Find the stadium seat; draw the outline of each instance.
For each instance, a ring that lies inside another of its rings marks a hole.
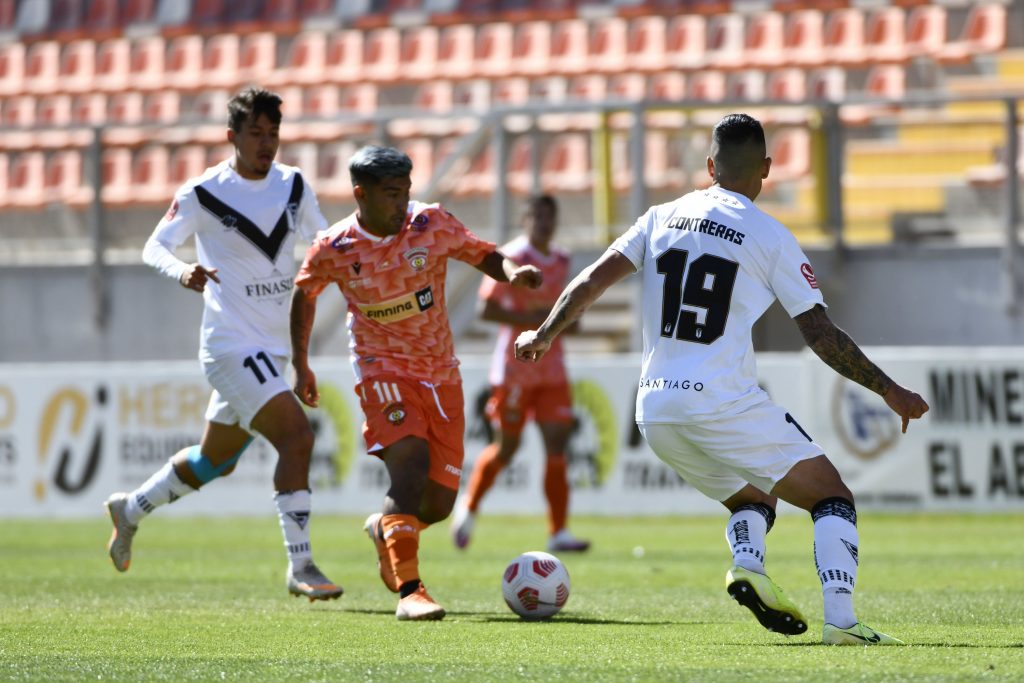
[[[653,75],[647,81],[647,97],[652,100],[666,102],[679,102],[685,100],[687,95],[687,80],[685,74],[678,72],[667,72]]]
[[[342,112],[367,115],[375,113],[378,108],[378,100],[379,92],[377,86],[367,83],[345,86],[340,93],[339,100],[339,107]]]
[[[384,27],[368,31],[364,38],[363,73],[366,80],[381,82],[387,82],[395,80],[402,76],[400,68],[400,34],[398,29],[393,27]]]
[[[895,102],[899,101],[905,93],[905,73],[902,65],[886,64],[881,64],[871,67],[867,74],[861,94],[873,99]],[[840,111],[840,115],[843,121],[851,125],[862,125],[869,122],[879,114],[888,113],[894,109],[893,104],[861,104],[844,106]]]
[[[240,81],[239,59],[240,45],[239,36],[234,34],[219,34],[208,37],[203,46],[203,51],[201,73],[201,80],[203,88],[210,87],[234,89]]]
[[[364,51],[363,46],[363,32],[356,30],[342,30],[329,33],[327,40],[326,59],[323,80],[328,82],[347,83],[360,82],[365,80],[363,68]]]
[[[155,22],[156,16],[156,4],[159,0],[124,0],[122,12],[122,20],[125,25],[130,26],[136,24],[150,24]]]
[[[130,91],[112,94],[108,99],[107,120],[113,124],[137,124],[143,122],[143,96],[141,92]]]
[[[553,29],[551,53],[551,71],[556,74],[569,75],[584,73],[588,70],[588,54],[589,34],[586,22],[578,19],[556,22]]]
[[[71,124],[71,96],[67,94],[57,94],[40,97],[36,99],[36,125],[48,127],[66,127]]]
[[[317,118],[327,118],[335,116],[342,109],[341,92],[339,86],[333,85],[319,85],[301,89],[302,105],[302,116]]]
[[[720,101],[726,97],[726,78],[723,72],[717,71],[703,70],[690,75],[688,93],[690,99],[709,102]]]
[[[143,105],[143,119],[149,123],[155,123],[168,125],[176,123],[181,120],[181,97],[179,92],[172,90],[162,90],[157,92],[152,92],[145,95]]]
[[[42,197],[44,203],[52,203],[61,202],[67,204],[74,203],[68,200],[80,190],[82,183],[81,152],[64,150],[51,153],[45,156],[44,163]]]
[[[166,46],[163,38],[159,36],[149,36],[132,41],[127,67],[127,79],[131,88],[144,90],[159,89],[164,88],[165,74],[165,56]],[[172,88],[174,83],[168,83]]]
[[[130,80],[130,68],[132,61],[131,46],[128,40],[121,38],[113,38],[99,42],[95,61],[94,86],[97,90],[105,92],[121,92],[131,87],[161,87],[163,82],[162,75],[156,82],[143,80],[134,81]],[[151,72],[143,75],[153,76]],[[160,41],[162,51],[162,40],[155,39]]]
[[[512,42],[513,32],[512,25],[506,22],[485,24],[477,28],[475,40],[474,60],[474,76],[489,78],[501,77],[509,73],[512,60]]]
[[[625,19],[614,17],[596,21],[592,23],[588,45],[588,70],[606,73],[620,73],[627,63],[627,43],[628,25]]]
[[[16,29],[16,24],[18,4],[18,0],[0,0],[0,33],[5,33],[12,32]]]
[[[0,97],[6,97],[23,92],[24,86],[26,47],[22,41],[0,45]]]
[[[44,153],[39,151],[24,151],[11,156],[11,163],[8,173],[8,204],[19,207],[31,207],[43,205],[44,199]]]
[[[189,23],[193,26],[201,28],[207,28],[220,26],[225,20],[229,4],[229,0],[193,0]]]
[[[106,112],[107,106],[106,95],[99,93],[88,93],[74,96],[71,107],[71,118],[72,124],[93,127],[106,122],[107,118]]]
[[[124,24],[124,19],[121,15],[121,0],[89,0],[85,5],[85,12],[81,22],[81,27],[93,37],[104,34],[110,35],[121,29]]]
[[[796,66],[814,66],[822,64],[825,60],[824,41],[824,16],[821,11],[812,9],[794,11],[787,19],[784,35],[783,52],[783,59],[784,63]]]
[[[906,16],[903,8],[893,7],[879,9],[873,12],[867,21],[865,37],[865,49],[867,53],[867,59],[872,62],[901,62],[907,60],[906,37]]]
[[[555,137],[545,148],[541,164],[541,172],[542,190],[552,192],[577,192],[589,189],[592,183],[589,155],[589,142],[586,134],[568,133]]]
[[[765,12],[753,16],[747,25],[744,40],[743,60],[746,65],[757,67],[773,67],[781,65],[786,56],[784,48],[785,24],[783,14],[776,12]]]
[[[768,180],[775,183],[797,180],[806,177],[810,172],[811,156],[810,132],[804,128],[783,128],[770,135],[768,142],[769,156],[773,159]]]
[[[399,74],[402,79],[423,80],[430,80],[437,77],[438,67],[439,32],[437,28],[432,26],[422,26],[406,28],[402,33],[399,60]]]
[[[906,35],[906,46],[907,56],[911,58],[926,56],[933,56],[939,54],[946,42],[947,22],[946,8],[940,6],[924,5],[915,7],[911,11],[907,22]]]
[[[9,177],[10,155],[4,152],[0,152],[0,207],[5,207],[10,204],[9,187]]]
[[[242,40],[239,54],[238,73],[238,82],[242,84],[246,83],[263,84],[275,72],[277,56],[277,38],[275,33],[265,31],[248,34]]]
[[[95,70],[96,44],[91,40],[77,40],[65,44],[61,54],[59,72],[59,87],[62,92],[69,93],[87,92],[92,90]]]
[[[209,122],[220,124],[226,121],[227,113],[227,104],[232,94],[231,90],[204,90],[197,93],[192,99],[191,106],[186,114],[190,114],[200,121]]]
[[[425,138],[418,138],[404,141],[402,147],[413,162],[413,167],[410,176],[413,196],[420,190],[424,188],[429,184],[434,167],[433,151],[434,147],[432,140]]]
[[[666,41],[668,23],[665,17],[659,16],[641,16],[630,20],[627,39],[625,64],[629,69],[644,72],[658,71],[669,68]]]
[[[495,105],[507,105],[514,106],[524,104],[528,102],[530,98],[530,81],[525,78],[518,78],[510,78],[498,79],[492,82],[491,91],[491,102]]]
[[[803,70],[795,67],[788,67],[774,70],[768,75],[765,90],[765,97],[770,100],[783,101],[804,101],[807,97],[807,83]]]
[[[759,70],[746,69],[729,74],[726,78],[725,89],[725,99],[738,100],[748,102],[759,102],[765,98],[765,73]]]
[[[262,22],[285,26],[290,25],[297,21],[299,17],[298,13],[299,9],[297,0],[266,0],[260,13],[259,18]]]
[[[167,47],[164,82],[180,90],[190,90],[201,86],[205,81],[205,75],[203,71],[203,49],[202,38],[196,35],[183,35],[172,39]]]
[[[945,45],[936,57],[943,62],[965,62],[980,54],[987,54],[999,50],[1006,44],[1007,28],[1006,8],[999,4],[972,5],[967,17],[965,25],[959,39]]]
[[[205,147],[206,159],[204,168],[212,167],[226,160],[233,158],[235,152],[233,147],[225,142],[222,144],[210,145]]]
[[[0,103],[2,107],[2,124],[4,128],[29,128],[36,125],[36,111],[35,98],[29,95],[20,95],[4,98]]]
[[[274,86],[286,84],[304,85],[322,82],[325,77],[327,45],[327,35],[321,31],[305,31],[293,37],[287,51],[287,55],[283,66],[272,74],[268,74],[267,79],[268,86]]]
[[[318,160],[316,168],[316,183],[314,188],[321,200],[328,199],[335,201],[349,199],[352,195],[352,187],[348,169],[348,163],[352,155],[356,150],[356,144],[350,141],[327,143],[318,147]],[[311,168],[305,172],[312,172]]]
[[[807,86],[808,95],[809,99],[835,102],[846,98],[846,71],[839,67],[826,67],[809,72]]]
[[[172,193],[189,179],[201,174],[206,169],[206,150],[202,145],[190,144],[177,147],[171,154],[168,166],[168,179],[169,187]],[[167,199],[171,198],[169,193]]]
[[[669,67],[675,69],[691,70],[703,67],[706,62],[706,23],[704,17],[693,14],[677,16],[669,20],[666,39],[666,50]]]
[[[744,59],[744,16],[736,13],[728,13],[710,18],[707,25],[707,39],[705,53],[706,64],[711,68],[718,69],[729,69],[742,67]]]
[[[52,41],[42,41],[30,45],[26,54],[25,79],[25,91],[35,94],[43,94],[56,92],[60,89],[59,70],[60,42]]]
[[[504,175],[507,188],[513,193],[521,195],[529,195],[534,193],[533,162],[532,156],[535,143],[539,145],[539,138],[528,135],[521,135],[514,138],[510,144],[507,168]]]
[[[864,29],[865,20],[863,11],[856,9],[840,9],[830,12],[826,21],[824,35],[824,42],[825,62],[829,64],[842,65],[855,65],[864,63],[868,58],[865,48]]]
[[[49,0],[50,10],[48,21],[46,25],[46,32],[52,34],[68,33],[75,32],[81,28],[85,9],[83,0]],[[92,0],[90,4],[97,3],[104,4],[108,0]]]
[[[318,155],[317,144],[310,142],[291,142],[281,146],[278,156],[278,160],[285,165],[295,166],[305,173],[314,174],[317,167],[317,157]]]
[[[544,21],[523,21],[515,24],[510,69],[510,73],[515,75],[538,76],[549,73],[550,69],[549,61],[550,57],[552,33],[551,23]]]
[[[473,74],[473,62],[475,50],[475,35],[473,26],[462,24],[443,27],[440,32],[437,69],[439,78],[457,79],[468,78]]]
[[[456,196],[468,196],[491,195],[496,191],[496,175],[493,145],[486,145],[475,157],[471,159],[454,181],[453,192]],[[440,146],[435,157],[442,161],[446,156],[442,151],[447,152],[445,146]]]

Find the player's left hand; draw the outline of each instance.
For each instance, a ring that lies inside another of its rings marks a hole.
[[[529,330],[521,333],[518,337],[515,343],[515,356],[518,360],[537,362],[547,352],[551,345],[551,341],[546,341],[539,339],[537,330]]]
[[[514,287],[522,287],[534,289],[540,287],[543,282],[543,274],[537,267],[530,265],[524,265],[516,268],[509,277],[509,283]]]

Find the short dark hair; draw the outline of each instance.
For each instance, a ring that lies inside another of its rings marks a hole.
[[[533,214],[540,206],[545,205],[551,210],[551,212],[557,215],[558,209],[557,201],[551,194],[541,194],[531,196],[527,202],[526,209],[527,214]]]
[[[407,154],[395,148],[372,145],[368,145],[361,148],[354,153],[349,162],[349,173],[353,185],[361,185],[369,183],[378,183],[385,178],[394,177],[405,177],[410,175],[413,167],[412,161]]]
[[[761,123],[756,119],[746,114],[729,114],[721,119],[713,128],[710,155],[715,163],[715,178],[716,182],[731,181],[746,177],[755,172],[760,172],[761,165],[766,157],[766,147],[764,131]]]
[[[228,125],[232,131],[240,132],[242,125],[247,121],[255,121],[259,116],[264,115],[275,125],[280,125],[282,118],[281,108],[282,100],[277,94],[260,88],[251,87],[236,93],[228,103]]]

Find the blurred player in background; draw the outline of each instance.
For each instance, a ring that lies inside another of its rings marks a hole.
[[[573,423],[572,400],[560,339],[555,340],[549,352],[537,364],[526,364],[515,360],[514,342],[518,334],[541,324],[567,281],[570,259],[569,254],[552,243],[557,224],[557,204],[553,196],[543,195],[530,199],[524,219],[524,234],[501,248],[502,253],[518,264],[535,266],[543,272],[543,286],[535,292],[518,288],[486,278],[481,285],[482,319],[501,324],[489,374],[492,393],[486,408],[486,415],[494,427],[495,437],[475,461],[464,498],[456,508],[451,529],[454,544],[461,549],[468,546],[480,503],[503,468],[509,464],[519,447],[522,431],[528,418],[535,419],[542,435],[546,456],[544,490],[548,503],[549,537],[547,548],[552,552],[585,551],[590,541],[575,538],[567,528],[569,489],[565,454]]]
[[[188,289],[203,293],[204,307],[199,356],[207,378],[213,388],[202,443],[182,450],[134,492],[112,494],[105,503],[115,527],[108,549],[116,570],[129,569],[133,537],[142,518],[158,507],[190,494],[216,478],[229,475],[257,432],[264,436],[279,453],[274,477],[275,499],[289,562],[285,583],[290,593],[316,599],[335,599],[344,592],[324,575],[313,562],[309,531],[311,496],[308,475],[314,435],[303,409],[283,375],[289,357],[288,304],[297,267],[294,251],[297,238],[309,242],[327,225],[312,189],[305,184],[299,169],[277,163],[282,101],[275,93],[251,88],[230,99],[227,139],[235,147],[233,156],[185,183],[143,249],[144,261]],[[194,234],[199,262],[190,264],[178,259],[173,251]]]
[[[777,298],[795,320],[809,347],[827,364],[843,376],[879,394],[901,419],[904,433],[910,420],[921,417],[929,408],[921,396],[897,384],[869,360],[849,336],[830,321],[811,266],[790,231],[753,205],[770,170],[762,124],[747,115],[733,114],[715,124],[707,166],[713,185],[649,210],[594,263],[572,281],[539,330],[524,332],[515,343],[517,356],[529,361],[541,358],[556,337],[614,282],[642,269],[644,350],[636,414],[638,426],[656,454],[699,491],[721,502],[732,512],[726,531],[735,564],[725,578],[728,593],[752,611],[765,628],[787,634],[800,634],[808,628],[802,615],[765,573],[765,538],[774,521],[778,498],[810,512],[814,523],[814,556],[824,595],[824,644],[902,644],[858,621],[853,608],[859,542],[853,496],[830,461],[792,417],[759,387],[750,328]]]
[[[446,611],[430,597],[420,579],[418,552],[420,530],[449,516],[457,495],[463,462],[464,412],[462,388],[447,311],[444,291],[448,258],[466,261],[490,277],[519,287],[539,287],[542,273],[533,266],[519,266],[502,256],[493,243],[481,240],[439,205],[410,201],[412,163],[408,156],[396,149],[372,146],[359,149],[348,163],[358,210],[319,237],[309,250],[296,281],[292,305],[292,336],[297,395],[308,405],[316,406],[318,398],[315,375],[308,366],[308,343],[315,316],[316,298],[331,283],[337,284],[347,300],[352,365],[358,394],[366,419],[363,430],[368,452],[382,459],[391,480],[382,511],[369,516],[364,526],[377,551],[381,577],[387,588],[401,595],[395,616],[400,620],[442,619]]]

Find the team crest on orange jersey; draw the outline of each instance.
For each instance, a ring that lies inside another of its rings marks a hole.
[[[427,257],[429,250],[424,247],[418,247],[406,251],[403,255],[414,271],[421,271],[427,266]]]
[[[402,403],[395,403],[388,405],[384,410],[387,421],[396,426],[402,425],[406,417],[406,412]]]

